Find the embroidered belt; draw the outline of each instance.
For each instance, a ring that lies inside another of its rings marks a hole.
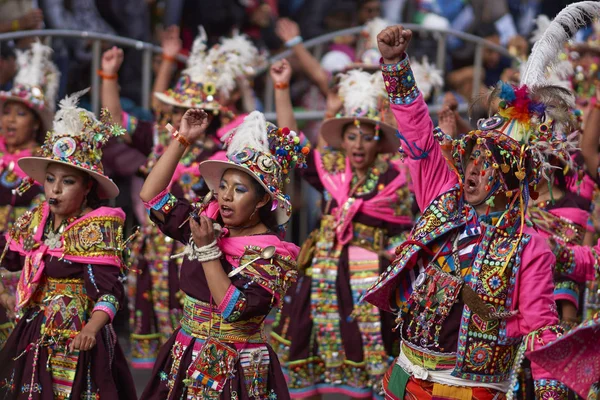
[[[65,279],[48,277],[32,297],[33,303],[39,304],[46,303],[56,296],[77,297],[86,296],[86,292],[83,279],[71,278],[72,279],[67,278]]]
[[[212,307],[207,303],[198,300],[186,295],[184,301],[181,323],[181,328],[194,337],[205,340],[211,337],[227,343],[263,343],[267,341],[264,332],[263,316],[259,316],[242,321],[230,322],[223,320],[216,307]]]
[[[353,236],[349,244],[356,246],[378,253],[383,249],[386,243],[386,232],[384,229],[370,226],[355,222],[353,225]]]
[[[412,364],[431,371],[435,371],[453,369],[456,364],[456,358],[455,354],[447,354],[423,351],[425,350],[415,348],[404,342],[402,342],[402,352]]]

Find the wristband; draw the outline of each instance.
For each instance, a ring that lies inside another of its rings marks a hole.
[[[599,109],[600,109],[600,103],[598,102],[597,101],[594,105],[594,108]]]
[[[167,54],[162,54],[162,59],[166,61],[172,62],[176,62],[177,61],[175,56],[165,55]]]
[[[17,31],[20,30],[20,23],[18,19],[16,19],[11,22],[11,28],[13,31]]]
[[[280,90],[284,89],[288,89],[290,84],[282,82],[278,82],[274,84],[275,89],[280,89]]]
[[[291,48],[303,42],[303,38],[300,36],[295,36],[295,37],[285,42],[285,46],[288,48]]]
[[[189,141],[184,137],[176,130],[174,128],[171,124],[167,124],[166,126],[167,130],[171,133],[172,137],[176,139],[179,143],[185,147],[189,147],[190,145]]]
[[[118,76],[117,74],[107,74],[103,72],[105,71],[99,70],[97,71],[97,75],[101,77],[104,80],[115,80],[119,77]]]

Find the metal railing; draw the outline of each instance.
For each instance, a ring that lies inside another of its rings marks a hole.
[[[140,103],[143,108],[150,109],[150,93],[152,86],[152,57],[154,53],[162,53],[162,49],[154,44],[118,36],[93,32],[58,29],[21,31],[0,34],[0,42],[32,37],[57,38],[77,38],[92,42],[91,83],[91,101],[92,109],[95,113],[99,113],[100,105],[100,77],[95,73],[101,67],[102,49],[102,42],[114,44],[122,47],[135,49],[142,52],[142,86]],[[437,68],[443,71],[446,60],[446,40],[448,36],[454,36],[462,40],[475,44],[473,87],[473,95],[479,94],[483,65],[483,48],[490,48],[505,56],[515,59],[506,49],[493,43],[474,35],[454,30],[429,28],[413,24],[404,24],[404,28],[437,36],[436,63]],[[323,46],[339,36],[359,34],[363,29],[362,25],[326,34],[303,42],[306,48],[315,52],[320,52]],[[273,84],[268,76],[263,96],[266,117],[271,120],[275,119]],[[300,121],[323,119],[324,111],[313,111],[296,112],[296,119]],[[270,63],[292,55],[293,50],[287,50],[270,58]],[[187,57],[180,55],[177,59],[185,63]],[[433,106],[429,112],[437,112],[438,107]],[[257,73],[265,73],[268,68],[264,68]]]

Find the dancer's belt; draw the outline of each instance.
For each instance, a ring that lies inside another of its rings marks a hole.
[[[378,253],[384,248],[386,240],[386,232],[383,228],[378,228],[355,222],[353,224],[353,236],[349,244],[356,246]]]
[[[207,303],[198,300],[186,295],[183,307],[183,315],[181,321],[181,326],[184,331],[197,338],[205,340],[210,337],[229,343],[264,343],[266,340],[263,327],[264,316],[253,317],[242,321],[230,322],[223,320],[216,307],[212,307]]]
[[[433,353],[420,350],[410,346],[403,342],[401,346],[401,350],[396,362],[403,370],[414,378],[440,384],[452,386],[473,387],[484,387],[500,391],[506,393],[510,387],[510,382],[508,381],[497,383],[486,383],[473,381],[452,376],[452,372],[455,366],[456,358],[454,354],[449,354]]]

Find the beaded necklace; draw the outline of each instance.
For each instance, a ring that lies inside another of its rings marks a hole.
[[[359,179],[358,175],[354,172],[352,176],[351,187],[359,186],[354,190],[354,194],[359,196],[367,194],[372,192],[377,186],[382,169],[380,165],[381,165],[381,160],[377,159],[373,165],[369,169],[366,175],[366,178],[361,186],[359,183],[360,179]]]
[[[79,218],[80,218],[81,214],[68,218],[63,220],[59,226],[58,229],[54,230],[52,228],[54,220],[54,216],[55,215],[51,214],[46,223],[44,230],[44,244],[51,249],[58,249],[61,245],[61,238],[63,233],[67,226],[68,226]]]

